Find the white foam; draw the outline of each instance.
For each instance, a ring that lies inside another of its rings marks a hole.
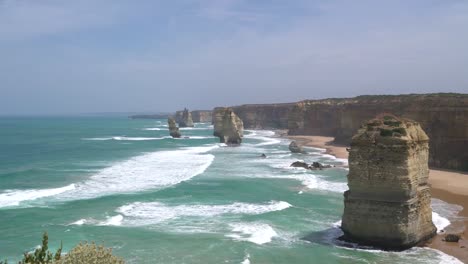
[[[250,264],[251,263],[249,257],[250,259],[250,255],[248,254],[247,254],[244,259],[241,263],[242,264]]]
[[[250,138],[265,141],[260,143],[254,144],[254,146],[262,146],[275,145],[281,143],[281,140],[274,138],[270,138],[275,135],[275,131],[263,130],[245,130],[250,133],[244,136],[246,138]]]
[[[65,192],[74,190],[76,188],[75,184],[71,184],[64,187],[57,188],[43,189],[14,190],[7,190],[0,194],[0,207],[4,207],[17,206],[22,202],[27,201],[31,201],[42,198],[47,197],[54,196]]]
[[[187,180],[204,172],[214,160],[214,156],[205,153],[219,146],[215,145],[203,147],[195,147],[174,151],[162,151],[150,153],[134,157],[125,161],[119,162],[98,172],[85,181],[69,185],[64,187],[51,189],[25,190],[18,190],[10,191],[0,194],[0,207],[17,206],[26,201],[30,201],[45,197],[50,197],[59,201],[68,200],[87,199],[120,193],[133,193],[142,191],[159,189],[174,185]],[[183,167],[179,162],[183,160]]]
[[[441,216],[437,213],[436,212],[432,212],[432,220],[438,231],[444,230],[447,226],[449,226],[451,222],[448,219]]]
[[[455,220],[455,219],[459,218],[458,214],[463,208],[462,206],[453,204],[449,204],[439,199],[432,198],[431,201],[431,206],[433,211],[432,215],[432,219],[434,224],[437,228],[438,231],[444,230],[448,226],[451,224],[451,220]]]
[[[210,130],[210,128],[206,127],[181,127],[183,128],[179,128],[179,130]]]
[[[103,141],[111,140],[120,141],[140,141],[157,140],[161,140],[171,138],[170,136],[160,137],[131,137],[119,136],[116,136],[112,137],[104,137],[98,138],[100,137],[94,138],[83,138],[83,140]]]
[[[276,232],[270,225],[262,223],[237,223],[233,224],[230,224],[233,233],[226,235],[228,237],[232,238],[236,240],[244,241],[248,241],[260,245],[271,242],[273,237],[279,236]]]
[[[168,129],[156,128],[143,128],[143,130],[150,131],[155,131],[166,130]]]
[[[80,226],[86,224],[88,221],[85,219],[80,219],[76,221],[69,224],[70,225],[76,225]]]
[[[121,226],[124,218],[122,215],[118,215],[110,217],[109,217],[104,221],[98,223],[99,226]]]
[[[116,212],[124,216],[126,225],[135,226],[142,226],[154,224],[173,219],[177,219],[183,217],[211,217],[229,214],[240,214],[255,215],[284,210],[292,206],[288,203],[283,201],[270,201],[269,203],[261,204],[237,203],[222,205],[187,205],[169,206],[165,204],[157,202],[139,202],[133,203],[119,207]]]
[[[85,181],[77,184],[77,189],[73,192],[65,193],[62,198],[68,198],[73,199],[77,196],[81,198],[91,198],[118,193],[130,193],[161,188],[174,185],[187,180],[204,172],[210,165],[214,159],[214,156],[210,154],[203,154],[216,147],[215,145],[210,147],[197,147],[174,151],[162,151],[150,153],[135,157],[125,161],[116,163],[116,164],[102,170]],[[181,167],[179,162],[184,161]]]
[[[277,175],[279,176],[271,175],[255,175],[254,178],[260,178],[283,179],[289,179],[296,180],[300,181],[303,185],[309,189],[315,189],[341,193],[342,193],[349,189],[346,182],[336,182],[328,181],[322,176],[312,174],[308,173],[300,173],[302,174],[284,175]]]

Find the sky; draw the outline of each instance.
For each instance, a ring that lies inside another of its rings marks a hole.
[[[67,114],[109,112],[159,112],[172,111],[186,107],[190,109],[210,109],[214,107],[254,103],[274,103],[334,97],[350,97],[365,94],[387,94],[449,92],[468,93],[468,1],[460,0],[257,0],[0,0],[0,115],[45,114]]]

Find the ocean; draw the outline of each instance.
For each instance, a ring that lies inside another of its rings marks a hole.
[[[56,249],[62,241],[65,252],[81,241],[95,241],[113,249],[114,254],[123,257],[129,263],[334,263],[462,263],[452,257],[430,248],[415,248],[401,252],[385,252],[373,249],[353,248],[336,240],[341,234],[339,225],[343,209],[343,192],[347,189],[345,161],[326,154],[323,149],[308,148],[309,155],[291,154],[288,149],[289,140],[277,137],[273,131],[246,131],[243,144],[238,147],[226,147],[213,137],[211,124],[199,123],[193,128],[182,128],[181,133],[188,138],[170,139],[166,120],[133,120],[123,117],[1,117],[0,122],[0,260],[18,261],[24,252],[31,251],[40,244],[42,233],[47,230],[51,249]],[[434,221],[440,229],[444,228],[460,208],[433,198]],[[324,171],[309,171],[288,166],[296,160],[315,161],[338,166]],[[263,152],[268,158],[259,157]]]

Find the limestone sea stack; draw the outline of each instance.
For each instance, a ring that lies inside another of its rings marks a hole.
[[[189,110],[185,108],[183,112],[182,111],[182,116],[179,122],[179,127],[194,127],[194,124],[192,118],[191,112],[189,112]]]
[[[180,138],[181,136],[180,131],[179,133],[179,128],[177,127],[175,119],[171,117],[169,117],[168,120],[168,124],[170,135],[171,136],[174,138]]]
[[[225,108],[219,107],[214,109],[213,116],[214,136],[219,137],[221,143],[225,143],[229,145],[237,145],[242,142],[243,132],[243,123],[241,119],[233,112],[232,108]]]
[[[352,139],[349,154],[349,167],[348,182],[349,190],[344,193],[344,211],[341,227],[344,233],[344,239],[366,245],[393,250],[400,250],[412,247],[434,236],[437,230],[432,221],[431,198],[428,183],[428,172],[429,138],[417,122],[406,119],[401,119],[391,115],[382,115],[365,124]]]

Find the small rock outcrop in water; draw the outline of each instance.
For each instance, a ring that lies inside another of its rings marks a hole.
[[[189,112],[189,110],[185,108],[179,121],[179,127],[193,127],[194,125],[192,118],[191,112]]]
[[[445,242],[453,242],[458,243],[461,238],[461,236],[457,234],[447,234],[444,239]]]
[[[289,150],[293,153],[305,153],[302,147],[298,145],[296,141],[292,141],[289,146]]]
[[[180,138],[181,136],[180,131],[179,133],[179,128],[177,127],[176,122],[174,118],[170,117],[169,119],[168,117],[168,125],[170,133],[170,137],[171,136],[174,138]]]
[[[344,194],[344,203],[345,207],[341,227],[344,233],[344,239],[363,244],[388,249],[406,249],[430,238],[436,234],[436,229],[432,221],[431,198],[428,183],[428,170],[429,139],[418,123],[405,119],[399,119],[390,115],[385,115],[370,121],[362,127],[352,139],[349,157],[348,191]]]
[[[231,108],[216,108],[213,114],[214,136],[219,137],[221,143],[225,143],[229,145],[237,145],[242,142],[243,132],[243,123],[241,119],[235,114]]]
[[[313,170],[321,170],[327,168],[331,168],[334,166],[330,165],[324,165],[318,162],[314,162],[310,165],[302,161],[296,161],[291,164],[290,167],[296,167]]]
[[[291,167],[295,167],[300,168],[309,169],[309,165],[307,163],[300,161],[295,161],[297,162],[293,162],[290,166]]]

